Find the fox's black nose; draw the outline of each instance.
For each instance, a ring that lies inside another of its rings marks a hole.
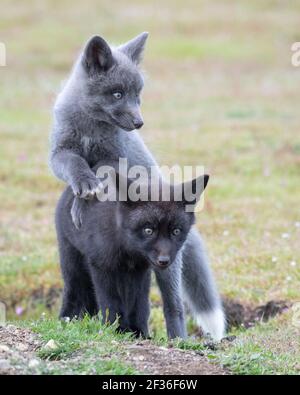
[[[143,125],[144,124],[142,120],[141,119],[137,119],[133,121],[134,126],[136,129],[140,129]]]
[[[170,261],[170,257],[168,256],[159,256],[158,258],[158,262],[159,266],[164,267],[168,265],[169,265]]]

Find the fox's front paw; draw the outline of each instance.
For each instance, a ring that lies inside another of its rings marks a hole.
[[[101,192],[103,188],[103,184],[102,183],[96,176],[92,177],[88,176],[81,179],[75,179],[71,184],[72,189],[75,196],[79,196],[78,197],[87,199],[92,197],[96,194]]]

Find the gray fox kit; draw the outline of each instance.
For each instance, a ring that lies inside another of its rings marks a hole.
[[[130,331],[139,336],[148,337],[149,301],[151,270],[156,272],[160,281],[164,283],[165,315],[168,336],[186,338],[186,329],[180,284],[181,274],[181,251],[195,218],[194,213],[185,211],[185,205],[191,203],[191,199],[180,201],[174,201],[174,189],[184,189],[184,185],[171,186],[171,198],[167,201],[162,200],[162,192],[157,201],[145,201],[139,200],[132,202],[129,198],[125,200],[101,201],[94,199],[84,206],[84,222],[78,231],[74,226],[69,211],[75,197],[70,187],[64,192],[58,204],[56,214],[56,225],[60,255],[60,260],[64,281],[64,293],[60,317],[81,317],[86,313],[93,315],[100,311],[104,322],[112,323],[118,318],[119,330]],[[198,181],[201,185],[192,203],[195,204],[208,181],[208,175],[189,182],[192,186]],[[122,184],[119,180],[121,176],[117,173],[115,188],[119,190]],[[131,185],[128,179],[126,194]]]
[[[82,205],[86,204],[84,199],[97,193],[101,187],[101,183],[92,169],[99,161],[117,161],[121,158],[127,158],[129,166],[139,165],[149,169],[158,166],[137,131],[143,124],[140,108],[140,96],[143,85],[143,77],[138,67],[140,62],[148,34],[143,33],[120,47],[110,47],[105,40],[98,36],[92,37],[85,46],[74,66],[71,75],[57,99],[54,109],[54,122],[51,143],[50,165],[55,175],[69,185],[75,196],[71,205],[73,221],[79,229],[81,222]],[[186,304],[205,333],[209,333],[214,339],[219,340],[224,336],[225,321],[221,301],[204,250],[204,245],[196,229],[192,227],[188,233],[182,250],[180,270],[173,273]],[[161,271],[155,271],[158,284],[162,294],[165,314],[170,311],[169,318],[176,321],[181,312],[173,308],[169,298],[170,286],[168,278],[161,275]],[[181,336],[180,330],[176,335]]]

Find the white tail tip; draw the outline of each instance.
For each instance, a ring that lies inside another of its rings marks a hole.
[[[201,314],[197,314],[196,319],[197,323],[202,329],[205,334],[209,334],[215,341],[220,341],[224,337],[225,333],[225,316],[223,311],[220,307],[216,309],[209,312],[201,312]]]

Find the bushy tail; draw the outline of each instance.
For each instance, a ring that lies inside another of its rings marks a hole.
[[[209,334],[214,340],[219,341],[224,337],[225,331],[225,318],[220,297],[205,253],[202,239],[196,229],[192,229],[185,244],[183,252],[183,271],[182,275],[183,297],[195,319],[197,323],[202,329],[205,334]]]

